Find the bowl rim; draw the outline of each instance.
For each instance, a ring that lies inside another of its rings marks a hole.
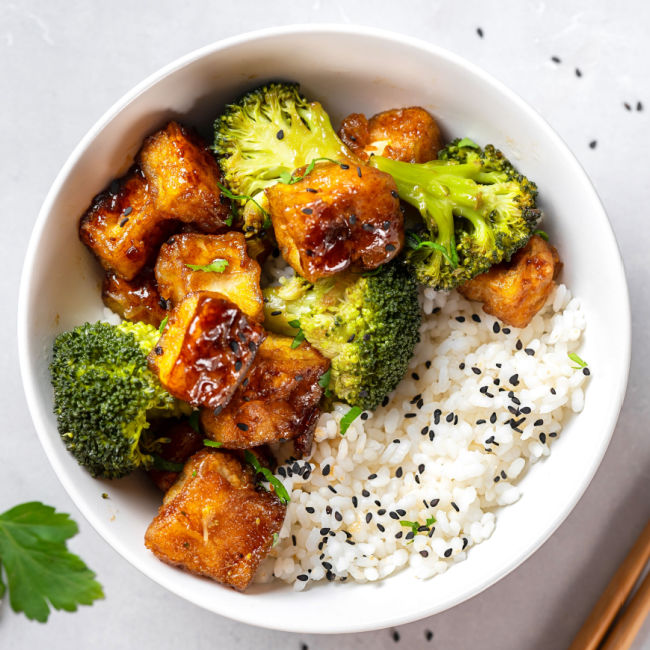
[[[404,624],[445,611],[475,596],[502,579],[525,561],[547,541],[574,508],[591,482],[610,443],[626,393],[631,355],[631,322],[629,294],[621,252],[606,211],[588,175],[569,147],[542,116],[516,93],[491,74],[456,53],[418,38],[384,29],[355,24],[322,23],[318,24],[296,24],[266,28],[247,32],[210,43],[173,60],[149,75],[121,97],[98,119],[77,144],[56,176],[45,198],[33,227],[26,253],[19,287],[17,325],[19,365],[28,409],[41,444],[57,477],[79,511],[106,543],[146,576],[169,591],[205,609],[240,622],[282,631],[323,634],[364,632]],[[603,421],[603,429],[608,432],[599,453],[585,472],[583,484],[557,513],[543,536],[532,541],[523,553],[514,558],[498,572],[440,606],[420,606],[408,614],[386,618],[380,623],[365,623],[361,618],[342,624],[334,620],[319,628],[303,627],[299,618],[261,624],[251,621],[246,608],[223,613],[177,587],[174,580],[145,568],[126,546],[108,538],[100,521],[93,511],[87,511],[83,505],[74,482],[57,459],[54,449],[55,439],[48,435],[46,422],[40,415],[37,383],[30,367],[28,328],[30,313],[30,296],[37,251],[52,207],[75,164],[101,131],[128,105],[162,79],[204,57],[229,48],[264,38],[310,34],[328,35],[344,34],[370,37],[414,48],[458,66],[490,85],[539,126],[545,137],[551,140],[586,183],[602,210],[602,224],[616,247],[616,254],[610,262],[618,265],[622,278],[621,299],[626,308],[620,315],[621,323],[617,333],[620,353],[623,357],[624,378],[612,400],[608,418]]]

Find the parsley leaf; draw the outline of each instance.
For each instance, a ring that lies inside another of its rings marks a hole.
[[[578,365],[572,368],[577,369],[585,368],[589,365],[575,353],[569,353],[568,355],[569,359],[570,359]]]
[[[422,239],[416,232],[407,232],[407,245],[413,250],[417,250],[423,248],[430,248],[436,250],[442,254],[453,269],[458,267],[458,260],[453,257],[457,255],[454,249],[450,253],[445,247],[438,243],[426,239]]]
[[[271,548],[275,547],[279,542],[279,535],[276,531],[276,533],[273,533],[273,539]]]
[[[331,376],[331,366],[320,378],[318,381],[318,385],[323,389],[327,389],[329,385]]]
[[[206,265],[200,265],[186,264],[187,267],[194,271],[212,272],[223,273],[228,265],[229,264],[227,260],[222,258],[215,258],[210,264]]]
[[[169,316],[165,316],[160,325],[158,331],[158,333],[162,335],[163,332],[168,322],[169,318]]]
[[[360,407],[354,406],[341,418],[340,423],[340,434],[344,436],[352,422],[364,411]]]
[[[263,228],[268,228],[271,224],[270,214],[250,195],[237,195],[233,193],[221,183],[217,182],[217,184],[223,195],[232,200],[249,201],[253,202],[256,207],[257,207],[264,217]],[[232,210],[229,218],[230,222],[226,225],[232,225]]]
[[[262,474],[274,489],[276,495],[283,504],[290,502],[290,497],[286,489],[282,483],[269,469],[262,467],[254,454],[250,450],[245,450],[244,454],[246,461],[252,465],[256,473]]]
[[[343,167],[345,163],[326,157],[313,158],[301,176],[294,176],[286,171],[282,171],[280,174],[280,179],[283,184],[294,184],[302,180],[312,172],[315,167],[316,163],[326,161],[331,162]]]
[[[548,242],[549,240],[549,236],[545,231],[541,230],[535,230],[533,234],[537,235],[544,239],[544,240]]]
[[[222,447],[223,443],[218,441],[214,441],[209,439],[204,439],[203,441],[204,445],[209,447],[218,448]]]
[[[78,533],[78,526],[66,513],[57,513],[54,508],[38,502],[27,502],[0,514],[0,556],[7,581],[6,586],[0,574],[0,598],[9,589],[11,607],[16,612],[23,612],[28,619],[44,622],[48,619],[51,606],[58,610],[76,611],[78,604],[90,605],[97,599],[104,597],[101,585],[94,580],[95,575],[80,558],[67,550],[66,540]]]

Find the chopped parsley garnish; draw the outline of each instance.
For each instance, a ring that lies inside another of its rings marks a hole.
[[[406,520],[400,520],[400,525],[410,528],[412,532],[417,533],[419,526],[420,526],[418,522],[414,522]]]
[[[221,258],[215,258],[210,264],[206,265],[200,265],[186,264],[187,267],[194,271],[213,272],[219,273],[223,273],[228,265],[228,260]]]
[[[416,250],[423,248],[430,248],[439,251],[445,258],[450,265],[455,269],[458,265],[458,261],[456,251],[452,248],[451,254],[444,246],[435,242],[426,239],[422,239],[417,233],[410,231],[407,234],[406,240],[407,244],[411,249]]]
[[[540,236],[543,239],[548,242],[549,241],[549,237],[547,233],[545,231],[541,230],[535,230],[533,234]]]
[[[203,442],[205,446],[209,447],[218,448],[222,447],[223,443],[216,441],[208,439],[204,439]]]
[[[340,434],[344,436],[349,427],[352,423],[364,410],[357,406],[353,406],[340,420]]]
[[[271,548],[275,547],[279,542],[279,534],[277,533],[273,533],[273,539]]]
[[[573,366],[574,369],[579,369],[586,368],[588,364],[575,353],[569,353],[568,355],[569,359],[570,359],[577,364],[577,366]]]
[[[300,323],[299,320],[293,320],[288,323],[291,327],[298,329],[298,331],[295,336],[291,344],[291,349],[297,348],[305,339],[304,333],[300,327]]]
[[[169,316],[165,316],[160,325],[158,330],[159,334],[162,334],[168,322],[169,318]]]
[[[339,161],[325,157],[313,158],[301,176],[295,176],[286,171],[280,172],[280,179],[283,184],[294,184],[302,180],[313,171],[316,163],[327,161],[334,163],[342,167],[345,165]]]
[[[66,541],[78,533],[78,526],[67,514],[58,512],[52,507],[39,502],[28,502],[14,507],[0,515],[0,598],[9,590],[10,604],[15,613],[23,612],[28,619],[46,622],[52,607],[58,610],[76,611],[79,604],[91,605],[93,601],[104,597],[101,585],[94,579],[95,575],[78,556],[68,551]],[[5,584],[2,573],[3,567],[6,580]]]
[[[276,495],[283,504],[289,503],[290,499],[289,494],[282,483],[269,469],[262,467],[254,454],[250,450],[245,450],[244,455],[247,462],[252,465],[256,473],[262,474],[274,489]]]
[[[263,228],[268,228],[271,224],[270,214],[250,195],[237,195],[233,193],[221,183],[217,182],[217,184],[222,193],[228,198],[232,200],[246,201],[250,201],[257,207],[264,217]],[[231,213],[227,222],[226,220],[227,225],[232,225],[233,214]],[[227,223],[229,219],[230,223]]]
[[[331,368],[329,368],[320,378],[318,381],[318,385],[323,389],[327,389],[329,385],[331,376]]]

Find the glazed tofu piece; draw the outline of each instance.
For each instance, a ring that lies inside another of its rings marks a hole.
[[[226,222],[230,210],[229,201],[222,195],[217,183],[221,181],[221,173],[217,163],[208,148],[197,135],[176,122],[172,121],[164,128],[150,136],[145,140],[138,156],[138,162],[149,183],[156,210],[167,217],[194,224],[202,231],[212,233],[226,228]]]
[[[373,269],[387,262],[398,254],[404,239],[403,219],[395,183],[390,175],[370,167],[351,164],[343,167],[329,162],[319,164],[303,179],[293,184],[278,183],[266,190],[274,230],[282,255],[298,274],[311,281],[338,273],[348,268],[359,270]],[[299,169],[296,174],[303,174],[305,169]]]
[[[399,109],[392,109],[376,114],[368,120],[363,114],[354,113],[344,119],[338,134],[345,144],[362,160],[367,160],[373,154],[380,155],[395,160],[414,163],[424,163],[435,159],[441,146],[441,134],[435,119],[424,109],[419,106]]]
[[[135,322],[144,322],[158,327],[167,314],[166,302],[162,300],[156,285],[153,269],[146,268],[130,281],[122,278],[112,272],[106,272],[102,286],[102,298],[105,305],[124,319]]]
[[[181,302],[187,294],[196,291],[207,291],[220,293],[236,304],[248,316],[258,321],[263,320],[263,298],[260,287],[260,265],[250,258],[247,251],[247,243],[242,233],[233,231],[218,235],[191,234],[187,233],[174,235],[161,248],[155,266],[155,273],[159,291],[163,298],[168,299],[175,305]],[[189,266],[208,266],[217,260],[215,271],[194,269]]]
[[[194,454],[204,448],[203,436],[194,429],[187,420],[164,420],[156,427],[155,432],[157,438],[167,440],[160,444],[159,457],[168,462],[176,464],[183,464]],[[181,472],[155,467],[147,471],[149,475],[158,488],[165,492],[171,487]]]
[[[229,452],[205,449],[191,457],[178,480],[167,493],[157,515],[145,533],[145,545],[163,562],[212,579],[241,591],[249,585],[259,565],[273,545],[274,534],[279,533],[286,513],[286,508],[274,494],[257,488],[253,471]]]
[[[106,270],[111,271],[125,280],[132,280],[147,264],[155,259],[159,246],[177,228],[177,223],[172,220],[161,217],[154,207],[146,179],[140,170],[132,168],[127,175],[111,184],[110,188],[95,197],[91,205],[81,219],[79,233],[81,240],[95,255]]]
[[[557,250],[538,235],[533,235],[527,245],[517,251],[509,262],[496,265],[485,273],[477,276],[458,288],[460,293],[470,300],[475,300],[483,303],[483,310],[513,327],[522,328],[527,326],[534,316],[544,305],[553,288],[562,266]]]
[[[323,390],[318,381],[330,366],[330,361],[305,342],[295,349],[291,348],[293,338],[268,333],[258,352],[245,381],[239,387],[226,407],[218,415],[209,409],[201,409],[200,420],[203,429],[208,437],[223,444],[224,448],[245,448],[307,436],[312,432],[320,412],[319,405]],[[305,438],[304,446],[310,446]],[[305,455],[303,448],[301,455]]]
[[[157,345],[150,353],[148,359],[149,366],[170,394],[195,406],[204,406],[215,409],[224,407],[246,375],[265,336],[265,331],[260,325],[248,317],[233,303],[223,296],[204,292],[196,292],[188,295],[173,311]]]

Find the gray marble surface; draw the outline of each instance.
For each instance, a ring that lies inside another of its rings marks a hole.
[[[0,402],[4,421],[1,434],[0,512],[19,502],[38,498],[74,515],[82,530],[70,545],[97,571],[107,598],[74,614],[54,613],[46,625],[31,623],[10,611],[7,601],[0,606],[0,646],[16,648],[234,648],[391,648],[399,644],[443,649],[565,649],[650,515],[649,354],[647,323],[650,317],[650,285],[647,271],[650,242],[646,221],[650,133],[650,45],[647,39],[650,5],[640,0],[543,1],[489,0],[392,2],[388,0],[339,1],[249,0],[180,3],[164,0],[143,3],[37,0],[0,1],[0,147],[3,172],[0,176],[0,289],[2,297]],[[106,545],[82,518],[55,477],[38,442],[26,407],[20,382],[16,350],[15,319],[19,275],[32,225],[48,188],[72,148],[106,108],[142,78],[182,54],[221,38],[262,27],[303,22],[361,23],[391,29],[437,43],[483,66],[534,105],[568,143],[591,177],[606,206],[624,256],[633,308],[633,356],[628,394],[611,446],[592,484],[571,515],[546,544],[516,571],[482,594],[440,615],[392,630],[345,636],[316,636],[279,633],[235,623],[192,606],[148,580]],[[650,649],[650,627],[647,623],[634,647]],[[425,630],[433,631],[433,641],[425,641]]]

